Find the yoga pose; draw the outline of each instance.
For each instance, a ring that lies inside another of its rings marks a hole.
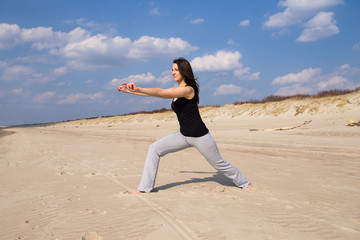
[[[142,177],[140,184],[134,194],[149,193],[154,187],[160,159],[160,157],[164,156],[169,153],[176,152],[191,147],[195,147],[212,166],[217,170],[233,181],[235,185],[243,189],[251,187],[250,183],[240,171],[233,165],[224,160],[221,156],[214,140],[201,118],[198,107],[199,99],[199,87],[193,73],[190,63],[185,58],[181,58],[173,60],[172,73],[173,77],[179,86],[167,89],[155,88],[143,88],[139,87],[133,83],[124,83],[118,87],[118,91],[143,96],[165,98],[173,99],[171,106],[173,110],[176,114],[180,125],[180,131],[174,133],[164,137],[150,145],[146,159]]]

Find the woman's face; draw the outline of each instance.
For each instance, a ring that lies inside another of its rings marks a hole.
[[[180,82],[180,81],[184,80],[184,78],[180,73],[179,68],[178,70],[178,66],[175,62],[172,67],[172,73],[173,77],[176,82]]]

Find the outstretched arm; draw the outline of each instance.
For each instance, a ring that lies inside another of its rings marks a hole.
[[[127,83],[123,83],[122,85],[117,88],[117,90],[125,93],[130,93],[136,95],[150,97],[150,95],[148,95],[140,93],[135,92],[131,92],[127,87],[128,84]]]
[[[183,97],[187,98],[191,98],[194,96],[194,92],[193,88],[189,87],[181,87],[164,89],[160,88],[141,88],[137,86],[133,83],[127,84],[125,83],[117,89],[122,92],[130,93],[142,96],[149,96],[163,98],[179,98]],[[123,88],[121,89],[119,90],[119,88]]]

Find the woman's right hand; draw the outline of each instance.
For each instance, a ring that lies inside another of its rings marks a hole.
[[[117,88],[117,90],[125,93],[129,93],[130,92],[127,86],[129,85],[127,83],[123,83],[122,85]]]

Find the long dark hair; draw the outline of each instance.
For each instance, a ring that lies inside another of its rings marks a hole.
[[[199,90],[200,92],[199,86],[197,82],[197,78],[194,76],[192,68],[190,64],[185,58],[181,57],[179,58],[174,60],[173,63],[176,63],[178,66],[179,71],[181,75],[185,78],[185,83],[190,86],[195,90],[195,97],[198,104],[199,102]]]

